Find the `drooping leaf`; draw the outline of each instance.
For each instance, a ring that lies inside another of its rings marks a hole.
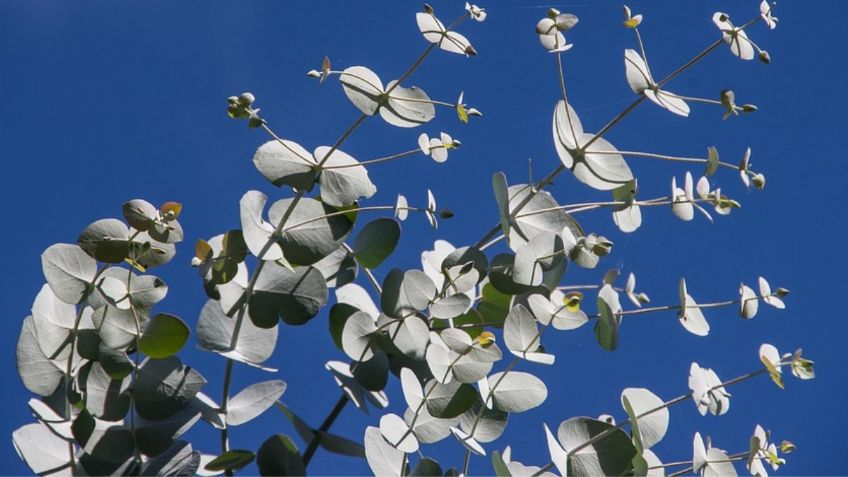
[[[405,453],[390,445],[383,437],[379,428],[368,426],[365,431],[364,442],[366,459],[374,475],[403,475],[406,464],[406,457]]]

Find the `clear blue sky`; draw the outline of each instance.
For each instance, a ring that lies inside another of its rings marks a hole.
[[[26,473],[11,446],[11,431],[30,421],[26,404],[29,395],[17,379],[13,362],[16,336],[43,281],[38,255],[53,242],[73,242],[85,225],[99,218],[119,216],[122,202],[134,198],[182,201],[186,239],[172,264],[157,272],[170,286],[169,296],[156,309],[177,314],[193,325],[205,299],[197,273],[188,266],[195,241],[239,226],[238,200],[246,190],[257,189],[279,198],[283,192],[267,184],[250,162],[253,150],[267,137],[225,116],[226,96],[252,90],[274,129],[308,148],[331,143],[358,115],[333,78],[322,87],[304,75],[328,54],[336,67],[365,64],[387,81],[406,68],[426,46],[415,25],[416,2],[327,2],[221,2],[7,1],[0,3],[0,84],[3,94],[0,133],[4,168],[0,180],[4,203],[2,296],[6,315],[0,342],[6,352],[1,373],[7,385],[0,417],[8,445],[0,446],[1,473]],[[780,2],[778,30],[753,27],[750,36],[771,53],[772,65],[740,61],[723,48],[669,86],[681,94],[716,97],[722,88],[734,88],[738,101],[758,104],[760,113],[721,122],[721,110],[696,104],[688,121],[646,103],[607,136],[620,148],[699,156],[716,144],[724,159],[736,163],[750,144],[753,164],[768,176],[766,191],[746,193],[735,172],[722,172],[714,180],[744,205],[730,217],[682,223],[661,207],[644,211],[644,226],[632,236],[617,232],[608,213],[585,214],[583,225],[612,239],[617,246],[601,267],[634,271],[655,304],[675,304],[678,278],[686,276],[691,294],[703,302],[735,297],[740,280],[753,285],[760,274],[793,292],[783,313],[763,306],[757,319],[742,322],[732,309],[709,311],[712,335],[702,339],[684,332],[672,312],[625,319],[621,348],[612,354],[599,349],[589,328],[547,336],[546,346],[559,357],[554,368],[522,365],[547,380],[551,396],[543,406],[512,419],[505,435],[488,450],[512,446],[515,459],[538,465],[548,462],[541,422],[554,426],[570,416],[610,413],[622,418],[618,393],[627,386],[646,387],[667,399],[686,392],[689,363],[694,359],[726,379],[758,367],[758,345],[769,341],[785,352],[800,347],[817,363],[818,379],[806,383],[791,379],[783,392],[765,378],[732,388],[732,410],[722,417],[699,416],[690,402],[672,409],[670,433],[655,450],[663,461],[690,460],[692,433],[711,434],[716,445],[733,452],[744,450],[756,422],[798,445],[781,475],[842,473],[846,355],[841,348],[848,325],[844,317],[844,238],[845,130],[845,3],[834,1]],[[360,160],[414,148],[418,133],[447,131],[464,143],[445,165],[417,157],[371,169],[379,191],[369,204],[390,204],[401,190],[414,202],[423,202],[427,187],[458,216],[433,233],[421,217],[412,217],[391,266],[415,267],[420,252],[440,237],[459,245],[472,243],[497,220],[490,174],[503,169],[512,182],[525,181],[529,157],[539,178],[558,164],[550,132],[551,113],[559,94],[554,59],[540,48],[532,29],[546,7],[492,1],[487,22],[461,26],[480,54],[470,60],[439,51],[410,79],[435,98],[453,101],[459,92],[486,117],[462,126],[448,110],[420,130],[400,130],[370,119],[344,148]],[[577,46],[565,55],[569,95],[587,130],[598,129],[633,97],[624,78],[623,49],[636,47],[632,34],[621,27],[621,6],[607,2],[575,2],[559,8],[579,14],[581,22],[567,38]],[[662,76],[716,38],[712,9],[722,7],[739,23],[757,13],[758,0],[713,2],[632,0],[631,8],[646,15],[642,30],[655,76]],[[339,395],[323,364],[328,359],[345,359],[330,343],[324,313],[302,328],[284,327],[273,362],[290,386],[282,399],[316,427]],[[687,168],[632,158],[644,198],[666,195],[671,175],[682,177]],[[233,430],[232,447],[254,449],[272,433],[294,431],[273,409],[260,423]],[[219,396],[224,360],[196,350],[191,340],[182,358],[209,379],[207,393]],[[368,473],[366,462],[319,453],[310,470],[315,473]],[[606,201],[606,197],[562,176],[552,189],[561,202]],[[357,440],[379,417],[346,409],[333,430]],[[217,452],[217,432],[198,424],[195,446],[208,453]],[[458,443],[431,450],[444,467],[462,464]],[[237,366],[234,390],[269,376]],[[462,12],[462,1],[433,1],[445,21]],[[587,273],[573,268],[565,278],[570,283],[596,283],[603,272]],[[402,412],[402,396],[395,382],[388,389],[395,412]],[[474,458],[471,473],[491,473],[489,459]]]

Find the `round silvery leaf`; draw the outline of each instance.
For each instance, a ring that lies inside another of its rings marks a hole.
[[[465,448],[477,455],[485,456],[486,454],[481,444],[466,432],[457,427],[451,427],[450,431],[459,441]]]
[[[644,95],[650,100],[661,107],[679,116],[688,117],[690,110],[689,105],[679,96],[670,92],[658,89],[649,89],[644,91]]]
[[[681,278],[679,286],[679,293],[681,300],[681,307],[678,316],[680,322],[688,331],[698,336],[708,336],[710,329],[709,323],[706,320],[703,313],[695,300],[688,294],[686,286],[685,279]]]
[[[127,256],[129,251],[128,245],[129,229],[124,223],[116,219],[101,219],[89,225],[83,231],[78,239],[78,243],[83,250],[98,261],[109,263],[122,263]]]
[[[544,273],[559,265],[565,260],[562,240],[559,235],[545,232],[540,232],[532,237],[527,243],[517,248],[513,268],[512,279],[520,285],[535,286],[542,284]]]
[[[252,255],[267,260],[278,260],[283,258],[283,252],[278,243],[271,238],[275,228],[262,217],[267,198],[266,194],[256,191],[247,191],[240,200],[240,213],[243,236],[246,244]]]
[[[406,465],[406,458],[405,453],[392,446],[384,439],[380,429],[376,427],[368,426],[365,431],[364,442],[366,459],[371,470],[375,475],[403,475]]]
[[[38,423],[26,425],[15,430],[12,434],[13,445],[20,458],[27,464],[32,472],[39,475],[53,474],[57,469],[61,469],[70,474],[70,464],[68,452],[68,441],[56,435],[45,425]]]
[[[416,409],[421,405],[424,400],[424,394],[421,384],[413,371],[409,368],[401,368],[400,377],[403,394],[409,408]]]
[[[533,193],[530,186],[525,184],[519,184],[508,187],[510,216],[513,217],[508,237],[510,248],[514,251],[537,235],[544,233],[559,235],[566,226],[576,236],[584,235],[583,231],[577,223],[563,211],[558,209],[559,205],[548,191],[537,191]],[[518,206],[524,202],[532,193],[532,197],[519,211]]]
[[[361,66],[354,66],[345,69],[340,75],[340,81],[347,97],[361,112],[367,115],[374,115],[379,107],[383,100],[382,96],[384,92],[382,83],[378,76],[368,68]]]
[[[352,282],[358,275],[358,267],[353,255],[343,247],[338,248],[338,249],[312,265],[316,269],[321,272],[325,279],[328,287],[341,287]]]
[[[425,357],[428,367],[436,380],[440,383],[447,383],[451,381],[453,377],[451,370],[451,353],[448,348],[436,333],[432,332],[430,342],[426,350]]]
[[[286,383],[280,380],[271,380],[252,384],[241,391],[230,399],[227,407],[226,422],[228,426],[235,426],[243,424],[252,420],[260,415],[275,403],[285,391],[286,387]]]
[[[408,203],[406,197],[398,193],[395,209],[395,217],[401,221],[405,221],[408,216]]]
[[[558,290],[551,291],[550,300],[539,294],[534,294],[529,296],[527,301],[530,309],[540,323],[545,324],[549,321],[553,327],[558,330],[570,330],[578,328],[588,321],[588,317],[585,312],[579,309],[573,311],[564,306],[566,299],[562,291]]]
[[[133,345],[146,324],[148,319],[147,312],[143,310],[120,309],[106,304],[94,311],[92,318],[94,325],[98,332],[103,343],[113,349],[122,351]]]
[[[553,134],[558,155],[563,165],[573,171],[578,180],[598,190],[612,190],[632,180],[633,175],[623,158],[612,144],[603,138],[597,138],[592,134],[583,132],[579,119],[571,107],[561,100],[556,105],[553,120]],[[586,151],[579,152],[589,141],[593,141]]]
[[[630,233],[635,231],[641,226],[642,220],[642,216],[640,207],[632,203],[635,198],[636,189],[635,182],[625,184],[613,190],[613,200],[617,202],[626,202],[628,205],[612,212],[615,225],[624,233]]]
[[[394,250],[401,236],[401,230],[400,225],[396,220],[388,218],[378,218],[366,224],[359,233],[353,246],[354,254],[359,264],[366,268],[371,269],[375,268],[381,264],[385,259],[389,257]]]
[[[478,413],[481,416],[471,436],[477,441],[484,443],[492,442],[503,434],[507,423],[509,414],[498,409],[492,409],[482,408],[482,414],[481,411],[482,403],[478,401],[468,411],[460,416],[460,429],[465,432],[469,433],[477,420]]]
[[[740,298],[740,302],[739,313],[742,318],[747,319],[751,319],[757,314],[759,301],[755,292],[749,287],[743,284],[739,288]]]
[[[41,256],[43,272],[48,283],[57,297],[66,303],[75,304],[81,301],[85,296],[87,291],[97,272],[97,265],[95,260],[87,255],[80,246],[68,244],[54,244],[46,249]]]
[[[140,471],[140,475],[172,476],[183,475],[199,475],[199,471],[201,460],[201,456],[199,452],[192,449],[191,444],[185,441],[180,440],[164,452],[147,460],[142,467]]]
[[[468,55],[476,53],[467,39],[462,35],[452,31],[447,31],[445,27],[439,19],[431,12],[420,12],[416,14],[416,19],[419,29],[424,37],[428,42],[438,44],[441,49],[452,53]]]
[[[347,304],[356,308],[368,314],[372,319],[376,319],[380,315],[380,311],[374,303],[367,291],[359,285],[354,283],[351,283],[336,289],[336,299],[338,303]]]
[[[377,329],[374,319],[365,312],[356,312],[346,320],[342,334],[342,345],[345,352],[349,357],[355,361],[362,361],[370,359],[373,355],[371,347],[371,336]]]
[[[381,307],[388,316],[400,317],[412,311],[418,311],[426,309],[435,296],[437,291],[433,281],[421,270],[408,270],[404,272],[399,269],[393,269],[389,273],[383,283],[383,292],[381,296]]]
[[[311,265],[335,251],[345,239],[353,226],[353,222],[345,215],[324,216],[338,212],[333,208],[312,198],[302,198],[292,209],[288,216],[280,241],[287,261],[294,265]],[[274,203],[269,210],[269,218],[271,223],[278,224],[293,203],[293,199],[283,199]]]
[[[408,88],[396,86],[396,81],[391,81],[385,89],[392,91],[388,94],[387,101],[382,106],[379,111],[382,118],[391,125],[408,128],[415,127],[430,121],[435,115],[435,107],[427,94],[422,90],[415,86]]]
[[[466,246],[454,249],[442,260],[442,269],[452,269],[458,266],[462,267],[470,263],[477,272],[478,283],[484,279],[487,274],[488,268],[488,259],[485,254],[478,249]]]
[[[44,284],[32,305],[32,320],[36,333],[37,343],[45,357],[56,360],[65,360],[71,352],[70,332],[74,327],[76,316],[75,307],[58,299],[49,286]]]
[[[464,313],[471,306],[471,300],[467,295],[460,293],[435,301],[429,308],[431,318],[448,319],[456,317]]]
[[[147,201],[142,199],[134,199],[123,204],[122,208],[123,214],[128,224],[135,229],[141,231],[146,231],[152,222],[159,217],[159,212],[157,208]]]
[[[721,415],[725,413],[729,410],[730,403],[729,399],[730,395],[721,384],[721,380],[713,370],[709,368],[701,368],[697,363],[693,362],[690,368],[690,372],[688,382],[689,387],[692,392],[692,397],[700,414],[705,415],[708,411],[714,415]]]
[[[389,338],[396,347],[404,354],[414,359],[419,360],[424,358],[429,339],[430,332],[427,324],[423,319],[413,315],[397,321],[388,327]]]
[[[780,297],[775,294],[772,294],[772,291],[768,282],[765,278],[759,276],[758,280],[760,295],[765,303],[770,305],[778,309],[785,309],[785,304]]]
[[[28,407],[38,421],[44,425],[57,436],[70,441],[73,437],[71,429],[71,422],[60,415],[44,401],[36,398],[31,398],[28,402]]]
[[[85,406],[89,413],[96,418],[108,421],[119,421],[124,418],[130,406],[130,397],[127,391],[131,384],[129,379],[112,379],[98,362],[93,362],[85,381]]]
[[[130,309],[132,305],[129,299],[129,291],[127,285],[127,280],[118,278],[111,276],[103,276],[97,283],[96,287],[101,296],[106,300],[109,305],[122,310],[126,310]]]
[[[669,410],[665,408],[642,417],[638,417],[647,412],[662,407],[663,401],[657,396],[645,388],[626,388],[621,395],[622,403],[626,397],[638,421],[638,427],[642,444],[644,448],[650,448],[662,440],[667,431],[669,423]]]
[[[416,452],[419,447],[418,441],[405,421],[399,416],[395,414],[385,414],[380,420],[380,432],[387,442],[393,447],[405,453],[409,453]]]
[[[333,207],[348,207],[361,198],[370,198],[377,190],[369,178],[367,169],[352,157],[342,151],[326,146],[320,146],[314,150],[314,157],[316,162],[322,164],[319,180],[322,201]]]
[[[49,396],[55,391],[61,382],[65,372],[58,368],[51,360],[46,357],[39,346],[39,342],[32,315],[24,320],[16,347],[16,357],[18,373],[25,387],[30,391],[41,396]]]
[[[458,423],[458,419],[443,419],[432,416],[428,411],[426,407],[422,407],[418,411],[417,417],[413,409],[407,408],[404,414],[404,422],[411,428],[414,435],[420,443],[429,444],[441,441],[451,434],[450,428]]]
[[[274,351],[277,339],[278,327],[267,329],[257,327],[246,316],[242,321],[237,339],[233,341],[233,336],[236,320],[226,316],[217,301],[208,300],[202,310],[197,325],[197,335],[198,343],[202,349],[218,353],[228,358],[272,372],[273,368],[265,368],[260,365],[269,358]]]
[[[626,76],[629,84],[634,93],[641,94],[647,89],[654,86],[654,82],[647,65],[643,57],[639,53],[632,49],[625,49],[625,56]]]
[[[162,265],[169,262],[176,255],[176,247],[174,243],[166,243],[153,239],[147,231],[137,233],[132,229],[130,229],[130,237],[135,236],[130,245],[129,259],[141,266],[145,268],[149,268]]]
[[[297,143],[287,140],[273,140],[267,142],[258,148],[253,157],[253,161],[256,167],[263,176],[276,186],[288,185],[298,190],[311,190],[316,178],[316,173],[314,168],[316,164],[311,154]]]
[[[627,434],[620,429],[611,431],[612,425],[604,422],[584,417],[575,417],[562,422],[559,427],[557,433],[558,440],[564,449],[574,449],[588,441],[602,432],[612,432],[608,436],[570,456],[568,463],[569,471],[568,476],[619,475],[625,472],[630,467],[632,459],[637,453],[636,449]]]
[[[429,413],[435,418],[449,419],[457,417],[466,412],[477,400],[477,394],[474,388],[470,384],[453,381],[446,384],[442,384],[435,380],[431,380],[425,385],[426,393],[426,407]]]
[[[533,375],[525,372],[512,371],[493,374],[487,379],[495,407],[503,411],[513,413],[526,411],[539,406],[546,400],[548,392],[546,386],[540,379]]]
[[[256,325],[265,328],[275,326],[278,315],[286,324],[298,325],[303,324],[316,315],[327,301],[328,295],[326,281],[319,271],[312,267],[299,267],[292,271],[275,263],[268,263],[256,281],[254,291],[249,300],[249,315]]]
[[[231,317],[235,315],[239,309],[245,297],[244,294],[249,282],[249,273],[246,265],[242,262],[236,266],[236,272],[230,280],[226,283],[220,284],[215,286],[218,295],[217,297],[224,312]]]
[[[526,360],[543,364],[553,364],[555,360],[555,356],[550,354],[535,351],[540,347],[539,332],[533,315],[523,305],[519,304],[512,308],[508,315],[504,324],[504,342],[509,350],[512,354]],[[535,297],[540,297],[544,300],[541,295],[532,295]]]

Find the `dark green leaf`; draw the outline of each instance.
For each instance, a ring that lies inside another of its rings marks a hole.
[[[145,329],[143,334],[139,340],[139,348],[143,353],[152,358],[161,359],[166,358],[175,354],[183,347],[189,337],[190,331],[187,325],[177,317],[172,315],[160,313],[153,317]]]
[[[396,220],[388,218],[378,218],[365,225],[358,235],[353,248],[355,257],[361,266],[371,269],[375,268],[381,264],[394,250],[401,236],[401,229],[400,225]]]
[[[297,448],[288,436],[280,434],[271,437],[264,442],[260,448],[257,455],[257,464],[261,475],[266,476],[299,476],[306,475],[306,471],[300,454]]]
[[[249,464],[254,461],[256,455],[252,452],[247,450],[231,450],[220,455],[205,465],[204,469],[208,471],[213,471],[236,470],[241,468]]]

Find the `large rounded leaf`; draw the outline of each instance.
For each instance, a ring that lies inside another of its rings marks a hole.
[[[385,103],[380,109],[380,114],[383,119],[390,124],[399,127],[412,128],[428,122],[435,116],[435,107],[431,100],[425,92],[416,86],[409,87],[395,86],[396,82],[392,81],[387,86],[387,90],[391,90]]]
[[[668,428],[669,420],[669,412],[667,408],[663,408],[646,416],[638,417],[645,413],[662,407],[664,401],[650,391],[644,388],[627,388],[622,392],[621,397],[622,401],[627,400],[638,422],[638,427],[641,441],[644,448],[650,448],[663,439]]]
[[[245,242],[252,255],[267,260],[278,260],[283,257],[283,252],[278,243],[271,238],[276,228],[268,222],[263,219],[263,212],[268,197],[259,191],[247,191],[240,200],[240,213],[243,236]]]
[[[406,464],[406,457],[405,453],[390,445],[383,437],[379,428],[369,426],[366,428],[364,440],[366,459],[372,472],[378,476],[403,475]]]
[[[256,367],[271,371],[276,371],[272,368],[266,368],[260,365],[269,358],[275,349],[278,331],[277,325],[268,329],[256,327],[250,319],[244,318],[235,341],[233,337],[236,320],[225,315],[218,301],[209,300],[203,308],[197,326],[197,338],[201,348],[218,353],[228,358]]]
[[[383,292],[381,298],[381,305],[384,312],[391,316],[400,317],[412,311],[417,311],[425,309],[435,297],[437,290],[432,280],[421,270],[408,270],[404,272],[398,269],[392,269],[383,282]]]
[[[284,392],[286,388],[286,383],[280,380],[272,380],[253,384],[244,389],[235,396],[230,399],[227,409],[226,421],[228,425],[233,426],[243,424],[257,417],[274,404]]]
[[[524,184],[509,186],[509,212],[512,219],[508,237],[510,248],[514,251],[541,233],[557,235],[561,234],[564,227],[568,227],[571,232],[578,237],[584,235],[583,231],[573,218],[560,209],[558,204],[551,194],[546,191],[532,191],[531,186]],[[519,209],[520,204],[527,202]]]
[[[83,231],[78,239],[78,243],[83,250],[94,258],[102,262],[113,263],[122,263],[129,253],[129,229],[122,221],[115,219],[101,219],[91,224]]]
[[[259,147],[253,157],[253,162],[261,174],[276,186],[288,185],[298,190],[310,190],[315,181],[316,175],[314,167],[316,164],[311,154],[301,146],[293,141],[283,140],[272,140]]]
[[[629,469],[632,459],[638,453],[629,436],[621,429],[611,430],[614,426],[605,422],[585,417],[575,417],[562,422],[558,429],[557,436],[559,441],[565,449],[571,452],[579,447],[583,448],[570,456],[568,463],[568,476],[622,475]],[[607,436],[591,445],[584,447],[585,443],[594,438],[602,432],[611,432]]]
[[[355,106],[363,113],[367,115],[374,115],[379,107],[383,99],[383,86],[379,77],[371,70],[363,66],[354,66],[348,68],[341,72],[340,79],[343,89],[346,95]]]
[[[39,423],[26,425],[14,431],[12,435],[13,444],[18,454],[26,463],[34,474],[46,475],[64,471],[64,475],[71,475],[71,466],[68,451],[68,442],[54,434],[49,428]]]
[[[249,300],[249,313],[251,318],[258,327],[269,328],[276,324],[278,315],[285,323],[295,325],[303,324],[316,315],[322,306],[326,303],[328,296],[326,281],[321,273],[313,267],[299,267],[292,271],[275,263],[269,263],[264,268],[255,283],[254,291]]]
[[[400,238],[401,232],[400,224],[396,220],[388,218],[378,218],[366,224],[360,232],[354,244],[354,254],[359,264],[366,268],[372,269],[380,265],[394,250]]]
[[[17,344],[16,357],[18,373],[25,387],[30,391],[41,396],[50,396],[60,384],[64,375],[64,371],[60,369],[50,360],[44,354],[40,348],[32,315],[24,320]]]
[[[48,283],[57,297],[66,303],[75,304],[81,301],[84,297],[97,272],[97,265],[95,260],[89,256],[78,245],[64,244],[54,244],[44,251],[41,256],[43,272]]]
[[[544,383],[537,377],[525,372],[512,371],[507,373],[503,372],[494,374],[488,378],[488,384],[492,394],[494,406],[506,412],[523,412],[541,405],[547,397],[548,391]]]
[[[190,331],[188,327],[182,320],[175,316],[161,313],[153,317],[148,324],[139,340],[139,349],[148,356],[156,359],[166,358],[175,354],[183,347],[189,337]]]
[[[338,211],[314,199],[308,198],[302,198],[289,212],[289,207],[293,205],[294,199],[283,199],[274,203],[269,210],[269,218],[272,224],[278,224],[282,218],[288,214],[287,219],[280,242],[286,258],[292,265],[310,265],[320,260],[333,252],[340,246],[353,226],[353,222],[344,214],[325,217]]]
[[[369,178],[367,169],[351,156],[337,149],[333,149],[328,146],[320,146],[314,150],[315,161],[322,164],[319,180],[321,191],[321,200],[332,207],[346,207],[352,205],[361,198],[370,198],[377,190]]]

